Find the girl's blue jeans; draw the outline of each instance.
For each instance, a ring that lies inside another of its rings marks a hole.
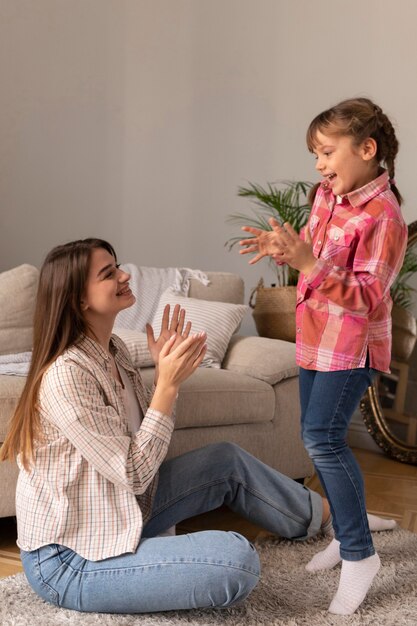
[[[161,532],[185,519],[226,504],[234,511],[260,526],[283,537],[301,540],[316,534],[322,523],[322,501],[320,496],[264,464],[234,444],[220,443],[192,451],[163,463],[160,470],[159,484],[151,518],[145,527],[136,553],[129,553],[99,561],[89,561],[62,545],[51,544],[21,555],[25,573],[31,586],[43,599],[58,606],[81,611],[119,613],[137,613],[211,607],[227,607],[245,599],[256,585],[260,575],[259,559],[255,549],[241,534],[224,531],[203,531],[185,535],[157,537]]]
[[[348,426],[352,416],[366,390],[371,384],[375,371],[367,365],[363,368],[339,371],[323,372],[301,368],[299,380],[300,388],[302,438],[330,504],[335,535],[340,542],[340,554],[343,559],[351,561],[361,560],[375,553],[367,519],[363,481],[361,472],[356,460],[346,441]]]

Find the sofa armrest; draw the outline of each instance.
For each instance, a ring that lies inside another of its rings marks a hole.
[[[298,368],[295,355],[296,351],[295,344],[286,341],[255,336],[242,336],[236,335],[232,337],[222,364],[222,368],[233,372],[242,374],[262,380],[273,385],[286,378],[298,376]]]

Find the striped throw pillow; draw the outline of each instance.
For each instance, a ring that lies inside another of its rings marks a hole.
[[[147,367],[155,365],[148,349],[147,340],[147,333],[135,330],[119,327],[113,332],[124,341],[129,351],[133,364],[136,368]]]
[[[192,323],[191,333],[197,333],[203,331],[207,332],[207,352],[201,365],[207,367],[220,368],[232,335],[238,328],[249,306],[184,297],[175,292],[172,288],[168,288],[161,295],[152,324],[155,336],[158,336],[161,327],[163,312],[166,304],[171,304],[171,314],[174,306],[178,303],[186,312],[186,320]]]

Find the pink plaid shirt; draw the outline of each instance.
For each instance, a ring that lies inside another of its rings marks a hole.
[[[319,187],[308,223],[313,243],[313,252],[317,259],[315,267],[308,277],[300,274],[297,291],[296,327],[297,331],[296,351],[298,364],[304,368],[322,371],[333,371],[364,367],[368,350],[372,368],[388,373],[391,357],[391,307],[390,288],[402,265],[407,241],[407,228],[395,197],[390,188],[388,175],[385,171],[380,176],[363,187],[344,196],[339,203],[325,182]]]
[[[149,518],[156,489],[158,469],[165,458],[174,427],[174,418],[148,408],[148,396],[139,373],[133,366],[126,347],[120,338],[113,335],[111,341],[112,352],[118,365],[124,368],[133,386],[144,415],[139,431],[133,434],[129,432],[121,384],[112,377],[109,357],[99,344],[86,337],[55,360],[43,376],[39,399],[41,417],[42,435],[36,443],[34,465],[28,473],[17,459],[20,467],[16,497],[18,532],[18,545],[27,552],[48,544],[57,543],[70,548],[85,558],[95,561],[137,550],[143,526]]]

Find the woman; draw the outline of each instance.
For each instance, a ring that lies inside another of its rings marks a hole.
[[[317,533],[324,522],[330,525],[328,503],[318,495],[272,469],[231,443],[214,444],[164,462],[175,423],[174,407],[180,384],[194,372],[204,357],[206,336],[190,334],[190,323],[185,324],[185,312],[176,307],[171,318],[166,307],[160,335],[156,339],[152,327],[147,327],[149,348],[156,365],[154,385],[149,397],[122,341],[111,333],[116,315],[136,301],[129,287],[129,275],[119,267],[112,245],[100,239],[84,239],[53,248],[41,268],[35,315],[33,355],[29,375],[0,456],[1,460],[17,458],[20,470],[17,488],[18,543],[26,576],[34,590],[45,600],[59,606],[82,611],[134,613],[203,607],[227,607],[247,597],[259,580],[259,561],[255,548],[242,536],[233,532],[208,531],[179,536],[158,536],[182,520],[226,504],[234,511],[282,537],[304,539]]]

